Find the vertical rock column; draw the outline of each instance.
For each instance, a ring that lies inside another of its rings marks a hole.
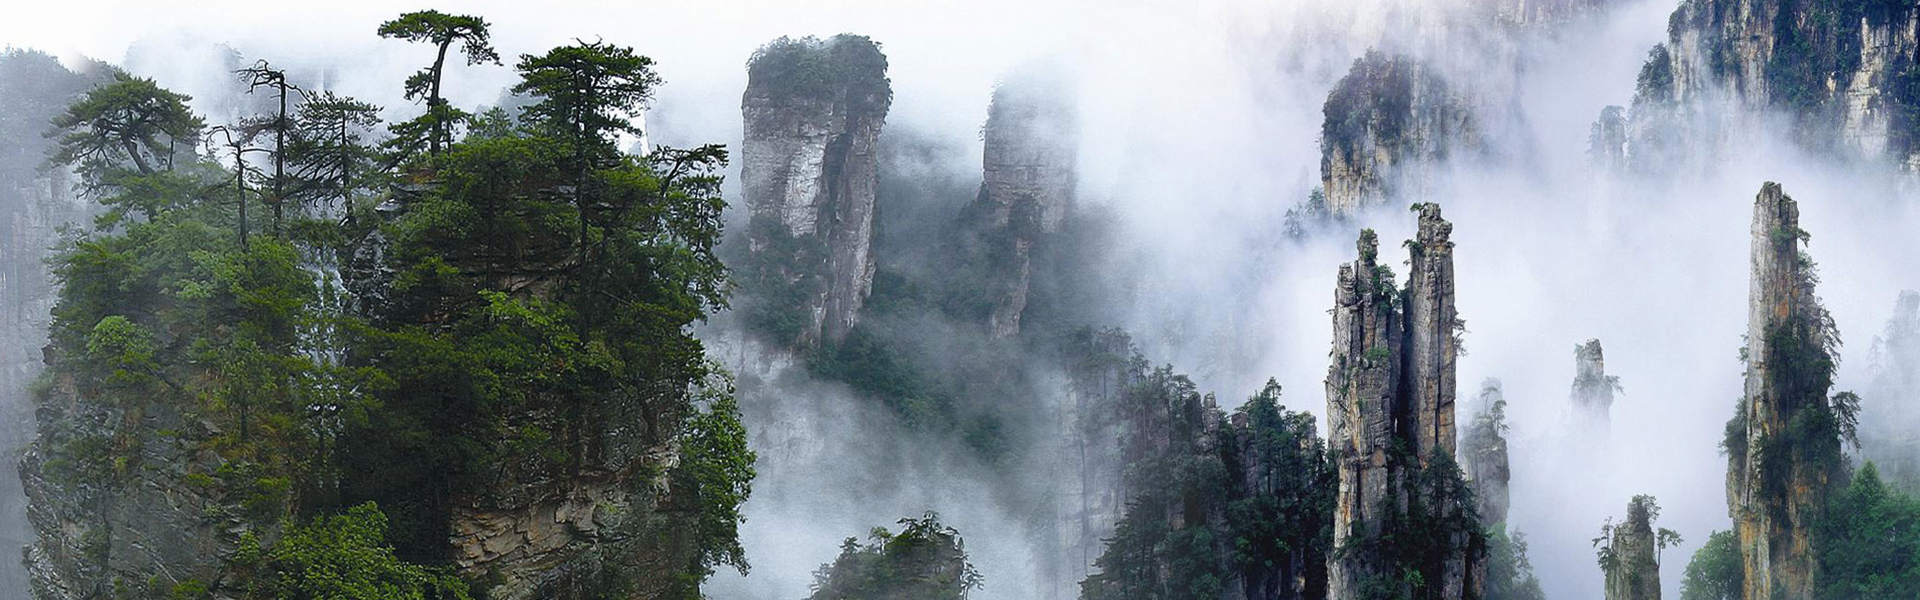
[[[1453,490],[1444,480],[1415,475],[1441,473],[1456,479],[1455,370],[1460,322],[1454,304],[1451,227],[1434,204],[1419,205],[1419,232],[1410,247],[1408,287],[1396,290],[1391,269],[1377,263],[1378,240],[1371,230],[1361,232],[1358,262],[1341,266],[1334,310],[1333,362],[1327,380],[1330,452],[1334,452],[1339,480],[1334,521],[1334,554],[1329,563],[1329,598],[1344,599],[1374,593],[1383,581],[1398,581],[1401,587],[1412,585],[1399,574],[1409,568],[1420,568],[1440,598],[1455,599],[1470,595],[1479,580],[1480,546],[1465,537],[1445,540],[1446,555],[1411,559],[1392,544],[1432,542],[1390,539],[1380,535],[1387,523],[1409,517],[1454,523],[1465,519],[1464,490]],[[1427,507],[1421,515],[1408,514],[1416,496]],[[1400,564],[1406,560],[1435,561],[1421,565]]]
[[[1416,241],[1410,247],[1410,269],[1405,297],[1405,309],[1408,332],[1406,381],[1409,386],[1412,431],[1408,438],[1422,466],[1429,464],[1435,451],[1454,455],[1456,450],[1455,418],[1457,334],[1462,325],[1454,304],[1453,244],[1449,239],[1452,225],[1441,218],[1438,204],[1419,204],[1419,226]]]
[[[1378,239],[1372,230],[1364,230],[1358,241],[1359,260],[1340,266],[1333,317],[1333,361],[1326,383],[1328,401],[1329,449],[1335,456],[1338,481],[1332,545],[1338,550],[1353,536],[1376,537],[1386,516],[1378,512],[1403,479],[1391,448],[1397,434],[1395,416],[1401,413],[1399,358],[1402,354],[1402,326],[1391,272],[1377,265]],[[1356,553],[1331,559],[1329,566],[1329,598],[1352,598],[1360,583],[1384,566]]]
[[[1609,547],[1611,555],[1610,561],[1603,561],[1606,600],[1660,600],[1661,594],[1659,566],[1656,553],[1656,539],[1652,524],[1652,499],[1641,495],[1629,504],[1626,520],[1613,528]]]
[[[1057,232],[1071,207],[1075,184],[1077,125],[1067,91],[1045,72],[1020,71],[1006,79],[996,88],[984,130],[983,183],[972,214],[985,221],[975,225],[991,240],[994,272],[1003,279],[988,322],[991,334],[1004,339],[1018,334],[1027,299],[1031,272],[1031,251],[1037,237]]]
[[[1576,377],[1572,385],[1572,400],[1583,431],[1593,432],[1604,438],[1610,427],[1610,407],[1614,400],[1614,394],[1619,388],[1617,377],[1606,375],[1603,349],[1599,340],[1592,339],[1575,347]]]
[[[1807,431],[1789,426],[1804,412],[1831,410],[1826,393],[1830,385],[1832,321],[1815,296],[1813,275],[1799,245],[1807,236],[1799,227],[1797,205],[1776,183],[1767,182],[1757,196],[1752,225],[1750,306],[1745,389],[1742,410],[1730,428],[1739,433],[1727,440],[1729,463],[1727,486],[1729,513],[1740,540],[1746,576],[1743,597],[1749,600],[1803,600],[1812,597],[1816,568],[1812,530],[1832,488],[1845,476],[1845,461],[1836,432]]]
[[[743,99],[742,187],[755,222],[750,243],[754,252],[790,252],[774,259],[783,261],[789,283],[806,284],[804,313],[807,319],[796,342],[810,347],[823,339],[838,340],[851,329],[871,289],[875,266],[871,253],[877,180],[877,141],[892,99],[886,60],[876,44],[866,37],[842,34],[827,40],[782,38],[761,49],[750,62],[748,83]],[[811,252],[772,247],[773,226]]]

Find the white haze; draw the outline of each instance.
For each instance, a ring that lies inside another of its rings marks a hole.
[[[1513,428],[1513,527],[1530,535],[1532,559],[1552,599],[1600,599],[1602,582],[1588,540],[1637,493],[1654,494],[1665,508],[1659,525],[1680,531],[1689,542],[1664,554],[1665,594],[1676,598],[1685,559],[1726,517],[1719,435],[1742,385],[1737,354],[1745,329],[1750,208],[1762,180],[1780,181],[1799,204],[1822,275],[1821,291],[1847,342],[1838,379],[1841,389],[1863,388],[1867,344],[1883,325],[1899,289],[1920,287],[1920,261],[1914,261],[1920,205],[1875,170],[1840,168],[1798,153],[1763,126],[1727,146],[1710,173],[1647,186],[1603,182],[1585,168],[1586,129],[1605,104],[1627,104],[1645,51],[1662,39],[1675,0],[1644,0],[1534,45],[1518,78],[1489,85],[1518,95],[1522,131],[1495,145],[1529,148],[1505,166],[1456,169],[1432,195],[1455,225],[1458,304],[1469,331],[1458,374],[1465,399],[1485,376],[1503,379]],[[1354,256],[1350,232],[1296,244],[1284,240],[1281,216],[1318,182],[1321,102],[1352,57],[1381,35],[1367,18],[1382,2],[1363,3],[1354,26],[1336,19],[1336,37],[1306,39],[1324,6],[1295,2],[1068,1],[812,2],[446,2],[431,8],[483,15],[494,24],[496,46],[507,58],[584,38],[628,45],[655,58],[665,79],[651,121],[655,143],[738,143],[745,62],[756,46],[781,35],[866,34],[884,44],[896,95],[888,126],[945,138],[967,149],[951,171],[979,173],[979,130],[996,76],[1015,65],[1045,57],[1075,69],[1081,113],[1082,200],[1114,207],[1127,230],[1128,265],[1145,270],[1124,323],[1152,362],[1174,364],[1232,407],[1271,375],[1284,384],[1289,408],[1322,413],[1334,273]],[[977,597],[993,600],[1033,597],[1034,549],[1016,507],[1002,506],[950,450],[901,442],[887,416],[865,411],[838,385],[780,379],[783,403],[749,413],[777,419],[748,424],[765,459],[744,530],[753,576],[721,574],[711,589],[720,598],[797,600],[807,595],[812,570],[837,554],[839,539],[931,509],[961,530],[989,585]],[[81,1],[12,7],[0,25],[0,44],[114,60],[188,94],[216,121],[232,111],[219,42],[244,57],[315,70],[336,90],[386,105],[392,118],[419,110],[399,98],[399,83],[431,57],[425,48],[373,36],[377,23],[412,7],[379,2],[273,3],[220,1],[181,6]],[[1625,389],[1614,405],[1611,441],[1587,440],[1566,429],[1574,344],[1597,336]],[[510,67],[453,68],[449,96],[461,107],[494,103],[513,79]],[[1412,222],[1403,204],[1370,216],[1397,268]],[[714,339],[715,351],[751,378],[770,373],[733,339]],[[1448,64],[1452,72],[1474,72],[1476,65]]]

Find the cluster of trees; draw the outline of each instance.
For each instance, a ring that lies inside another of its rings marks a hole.
[[[984,587],[984,579],[969,561],[965,546],[957,531],[941,522],[937,514],[929,512],[918,518],[904,518],[897,522],[901,529],[897,534],[883,527],[873,528],[866,544],[851,536],[843,541],[841,554],[832,562],[821,566],[815,573],[811,600],[965,600],[971,591]]]
[[[708,360],[690,327],[728,304],[728,274],[714,250],[721,237],[720,174],[728,155],[719,145],[628,155],[615,145],[660,83],[650,59],[610,43],[582,42],[519,58],[517,92],[533,100],[520,114],[462,112],[440,94],[449,52],[458,49],[470,64],[499,63],[484,19],[424,10],[384,23],[378,34],[435,46],[436,60],[405,83],[407,97],[426,104],[424,115],[381,129],[378,107],[328,92],[308,91],[265,61],[237,73],[253,90],[273,96],[276,111],[237,123],[208,128],[183,95],[123,72],[86,94],[53,123],[60,136],[52,162],[73,167],[85,192],[104,207],[90,229],[64,246],[53,266],[63,286],[52,326],[53,378],[124,416],[103,431],[43,430],[53,471],[108,489],[127,483],[156,435],[145,429],[154,417],[176,425],[156,436],[186,441],[219,457],[212,465],[183,465],[184,476],[249,524],[244,553],[228,558],[234,579],[192,585],[250,590],[259,597],[465,597],[464,584],[432,566],[447,561],[452,504],[596,473],[625,482],[639,498],[654,497],[654,480],[670,480],[696,557],[682,566],[684,597],[718,566],[747,567],[736,529],[754,470],[726,374]],[[681,457],[666,474],[646,451],[677,447]]]

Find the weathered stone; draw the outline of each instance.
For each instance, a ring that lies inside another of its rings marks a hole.
[[[1421,204],[1417,239],[1408,243],[1410,271],[1406,289],[1395,289],[1391,271],[1377,263],[1378,241],[1371,230],[1363,231],[1358,243],[1359,261],[1341,266],[1335,297],[1333,358],[1326,384],[1328,398],[1329,450],[1334,454],[1339,478],[1333,536],[1335,552],[1329,561],[1329,598],[1355,598],[1365,583],[1401,568],[1362,551],[1343,551],[1350,539],[1376,539],[1394,515],[1382,511],[1406,512],[1410,496],[1434,496],[1437,489],[1408,485],[1414,474],[1432,468],[1456,469],[1455,368],[1461,323],[1454,308],[1451,225],[1442,218],[1438,205]],[[1480,585],[1484,550],[1467,539],[1451,539],[1440,581],[1427,583],[1444,598],[1462,598]],[[1428,498],[1438,516],[1467,509],[1450,505],[1449,498]]]
[[[1347,218],[1363,209],[1383,204],[1393,197],[1417,195],[1431,188],[1438,166],[1455,154],[1483,147],[1479,127],[1471,105],[1448,86],[1440,75],[1414,59],[1371,51],[1359,59],[1331,91],[1323,109],[1325,116],[1321,137],[1321,176],[1327,210],[1332,218]]]
[[[1633,146],[1657,150],[1671,140],[1647,139],[1676,128],[1687,138],[1704,142],[1693,151],[1709,154],[1742,124],[1763,119],[1768,111],[1783,111],[1795,121],[1792,134],[1811,148],[1835,148],[1852,157],[1899,162],[1911,171],[1920,164],[1920,145],[1912,134],[1915,104],[1910,92],[1920,45],[1920,11],[1884,9],[1865,3],[1804,3],[1769,0],[1686,0],[1671,14],[1668,41],[1651,56],[1641,79],[1640,93],[1671,101],[1685,118],[1673,118],[1660,109],[1643,118],[1637,98],[1635,122],[1651,116],[1660,124],[1650,128],[1635,127]],[[1651,82],[1644,73],[1664,73]]]
[[[1655,509],[1651,496],[1639,496],[1630,502],[1626,519],[1622,522],[1611,526],[1611,536],[1602,559],[1602,565],[1605,576],[1605,600],[1660,600],[1661,594],[1657,539],[1652,524]]]
[[[1752,227],[1751,282],[1743,408],[1730,428],[1727,491],[1729,511],[1742,548],[1746,575],[1744,597],[1748,600],[1804,600],[1812,597],[1816,569],[1813,529],[1832,489],[1845,477],[1845,458],[1839,454],[1839,440],[1815,432],[1791,430],[1803,412],[1832,410],[1826,397],[1834,332],[1832,320],[1815,296],[1811,267],[1799,247],[1806,234],[1799,228],[1797,204],[1774,182],[1765,183],[1756,199]],[[1763,464],[1763,459],[1784,460],[1785,464]]]
[[[755,54],[743,99],[742,190],[754,218],[768,220],[795,238],[811,239],[825,248],[821,256],[806,259],[820,264],[793,264],[790,280],[817,271],[819,281],[803,308],[809,320],[798,341],[804,346],[841,338],[851,329],[871,289],[876,263],[871,255],[877,179],[877,141],[892,98],[884,59],[875,43],[862,36],[842,35],[827,40],[782,38]],[[754,251],[765,251],[766,238],[750,240]]]
[[[1617,376],[1606,375],[1603,350],[1599,340],[1591,339],[1575,347],[1576,376],[1573,382],[1571,398],[1581,431],[1595,433],[1603,439],[1609,429],[1610,417],[1610,407],[1614,400],[1614,393],[1620,389]]]
[[[985,238],[999,247],[991,249],[992,270],[999,279],[988,326],[993,337],[1008,338],[1018,334],[1028,297],[1032,268],[1032,248],[1038,237],[1057,232],[1072,206],[1075,183],[1077,124],[1066,88],[1048,72],[1025,70],[1008,77],[996,89],[983,132],[984,142],[983,160],[984,180],[976,205],[967,212],[984,222],[971,224]]]

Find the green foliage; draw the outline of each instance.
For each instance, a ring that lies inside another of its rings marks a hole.
[[[1818,598],[1837,600],[1913,597],[1920,592],[1920,501],[1887,487],[1874,464],[1869,461],[1856,473],[1849,487],[1834,497],[1822,521],[1817,524],[1815,550],[1819,568],[1816,584]]]
[[[311,523],[290,527],[273,547],[264,550],[250,532],[242,541],[239,550],[229,559],[247,575],[245,598],[288,600],[469,600],[468,586],[448,571],[405,562],[385,542],[388,520],[374,503],[355,506],[342,515],[316,518]]]
[[[982,587],[984,580],[968,560],[964,544],[956,530],[941,523],[933,512],[918,519],[908,518],[899,520],[901,530],[897,535],[884,528],[875,528],[864,545],[855,538],[846,538],[839,557],[817,570],[810,600],[964,600],[972,590]]]
[[[797,39],[782,37],[756,50],[748,62],[749,80],[770,91],[769,97],[781,101],[844,101],[859,106],[871,106],[884,109],[891,101],[889,81],[885,76],[887,61],[878,43],[865,36],[842,34],[823,41],[813,37]]]
[[[1313,415],[1305,412],[1290,412],[1278,403],[1282,391],[1277,381],[1270,378],[1265,387],[1236,412],[1245,416],[1247,438],[1228,455],[1229,472],[1252,474],[1244,489],[1227,490],[1237,496],[1226,505],[1227,540],[1235,566],[1251,580],[1250,586],[1291,587],[1296,580],[1303,580],[1309,598],[1324,589],[1326,560],[1332,546],[1332,519],[1338,475],[1327,455],[1325,442],[1316,435]]]
[[[1657,104],[1671,103],[1674,99],[1673,87],[1674,79],[1670,52],[1665,44],[1656,44],[1651,50],[1637,77],[1634,101],[1636,109],[1648,103]]]
[[[90,231],[72,236],[52,263],[63,289],[53,313],[51,362],[42,396],[75,392],[98,425],[65,419],[43,424],[49,479],[78,483],[110,501],[157,450],[184,452],[181,480],[207,499],[206,519],[240,519],[249,531],[229,565],[259,598],[467,598],[466,586],[449,573],[406,562],[437,563],[448,558],[451,507],[586,477],[617,481],[633,505],[606,508],[616,527],[621,511],[658,510],[641,550],[610,550],[598,580],[612,596],[634,581],[635,552],[688,548],[692,558],[661,575],[692,591],[721,564],[747,569],[737,530],[754,472],[730,381],[708,360],[691,327],[728,304],[729,277],[718,256],[724,148],[660,149],[644,157],[617,153],[610,140],[644,95],[594,97],[608,104],[534,111],[536,127],[502,127],[485,138],[455,141],[438,90],[440,62],[408,82],[409,96],[428,100],[429,115],[411,125],[430,146],[429,156],[399,169],[377,163],[373,150],[376,107],[327,93],[273,119],[288,136],[273,151],[290,166],[286,197],[300,199],[286,235],[241,241],[245,175],[173,150],[200,128],[178,95],[124,76],[69,109],[71,150],[54,159],[97,173],[96,197],[109,208]],[[494,60],[483,20],[427,12],[407,15],[382,27],[385,36],[464,47],[470,62]],[[530,57],[528,89],[554,101],[587,99],[549,64]],[[550,52],[548,59],[581,49],[640,70],[624,72],[655,84],[646,58],[598,43]],[[91,559],[111,566],[110,529],[89,528]],[[208,589],[185,584],[151,594],[204,597]],[[592,142],[592,160],[579,160],[582,141]],[[134,129],[98,130],[116,118]],[[304,525],[294,515],[332,515]]]
[[[54,130],[64,132],[50,161],[54,163],[76,165],[90,187],[114,185],[116,180],[127,175],[125,168],[130,162],[139,175],[150,175],[159,170],[170,169],[177,151],[191,149],[197,144],[204,122],[185,105],[191,97],[162,89],[153,80],[117,73],[113,81],[93,89],[53,121]]]
[[[524,80],[513,88],[514,92],[530,94],[540,99],[526,108],[524,118],[529,122],[549,128],[557,138],[574,141],[578,161],[596,159],[614,154],[612,134],[623,132],[639,135],[643,133],[630,119],[637,118],[661,80],[652,70],[652,59],[635,54],[631,49],[595,41],[554,48],[543,56],[523,55],[516,67]]]
[[[427,102],[427,113],[411,121],[393,126],[395,138],[391,146],[404,156],[424,142],[427,146],[429,156],[438,156],[442,149],[453,142],[453,126],[466,121],[470,115],[449,105],[440,93],[447,53],[458,42],[469,66],[490,62],[499,64],[499,56],[490,44],[489,24],[480,17],[448,14],[427,10],[406,13],[395,19],[382,24],[377,31],[381,37],[428,43],[436,47],[436,59],[431,65],[409,77],[405,83],[406,99]]]
[[[1371,139],[1397,143],[1406,132],[1413,111],[1414,87],[1420,78],[1431,77],[1409,59],[1369,49],[1367,53],[1356,59],[1346,75],[1331,90],[1323,107],[1324,117],[1320,143],[1323,148],[1351,160],[1362,150],[1361,141]]]
[[[1375,535],[1353,535],[1334,551],[1336,557],[1365,556],[1376,562],[1374,572],[1358,581],[1359,596],[1369,598],[1440,599],[1447,559],[1462,552],[1475,556],[1487,548],[1487,530],[1481,526],[1471,489],[1449,453],[1437,450],[1423,467],[1406,448],[1393,448],[1399,464],[1407,465],[1403,488],[1414,491],[1399,499],[1389,495],[1375,514],[1387,515]]]
[[[1524,534],[1516,531],[1509,535],[1504,522],[1494,525],[1487,535],[1488,547],[1488,565],[1485,600],[1545,600],[1545,595],[1528,557],[1528,545]]]
[[[1686,568],[1682,586],[1681,600],[1739,600],[1743,595],[1745,573],[1738,537],[1733,531],[1718,531],[1712,533],[1705,544],[1694,553]]]
[[[1228,582],[1238,582],[1247,596],[1285,596],[1300,586],[1308,598],[1325,591],[1327,556],[1331,553],[1335,476],[1323,442],[1315,435],[1312,415],[1288,411],[1279,405],[1280,387],[1272,381],[1235,414],[1232,424],[1182,377],[1165,368],[1153,370],[1128,390],[1122,412],[1130,416],[1123,451],[1128,489],[1137,490],[1105,551],[1095,562],[1100,572],[1082,582],[1082,597],[1089,600],[1219,598]]]
[[[749,567],[744,549],[739,542],[738,525],[746,520],[739,510],[750,494],[756,456],[748,447],[746,430],[740,420],[740,415],[730,382],[710,382],[704,386],[703,410],[688,418],[682,437],[686,456],[680,468],[691,477],[700,512],[696,526],[696,547],[700,549],[699,563],[693,571],[705,578],[719,565],[731,565],[744,576]]]

